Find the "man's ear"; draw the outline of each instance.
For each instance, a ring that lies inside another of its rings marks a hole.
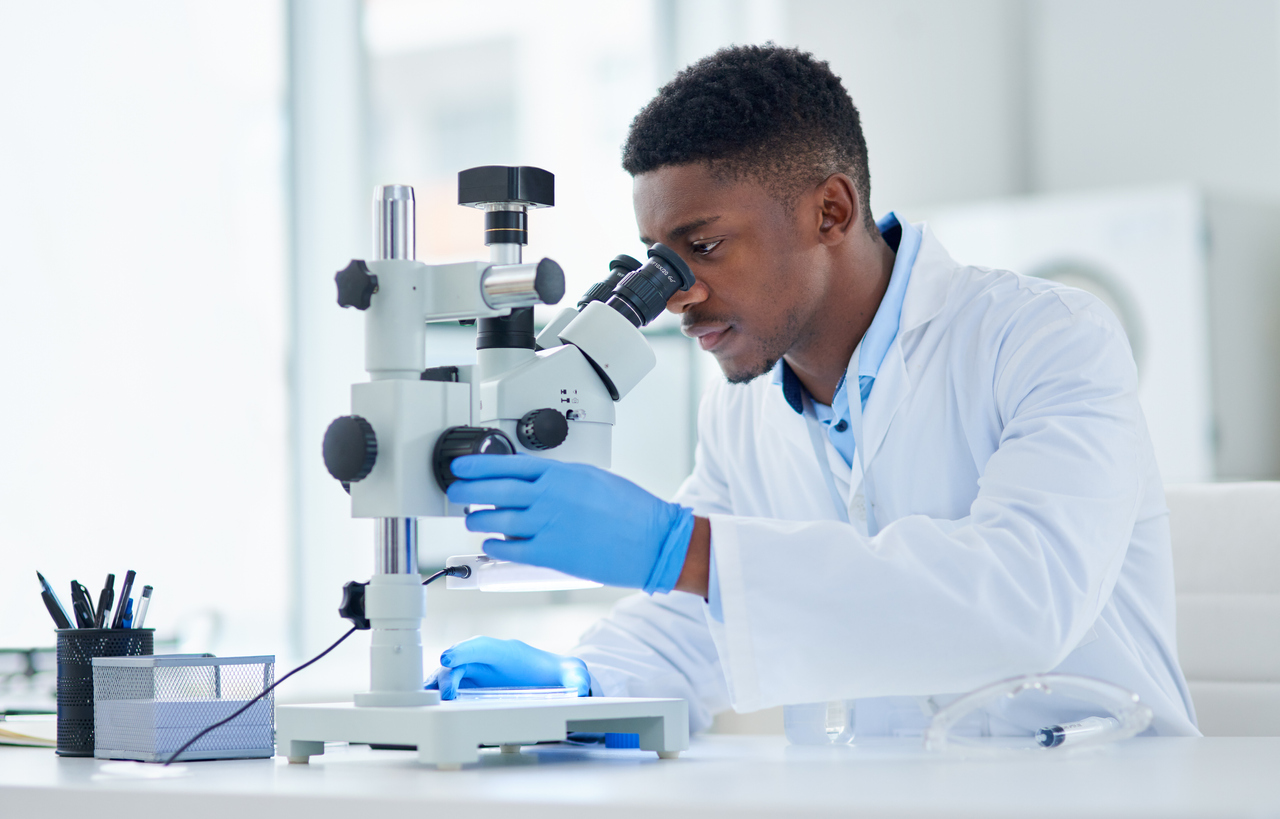
[[[815,195],[819,202],[819,219],[818,230],[819,240],[825,244],[832,245],[840,243],[860,220],[859,202],[852,180],[843,173],[835,173],[816,186]]]

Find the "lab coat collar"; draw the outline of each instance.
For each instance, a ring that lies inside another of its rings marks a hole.
[[[898,334],[892,346],[898,347],[904,334],[923,325],[937,316],[943,308],[957,264],[938,240],[927,223],[918,223],[918,227],[923,235],[904,299]]]
[[[871,465],[895,415],[912,387],[905,363],[902,342],[906,334],[925,325],[942,311],[954,272],[957,265],[926,224],[920,223],[923,235],[904,299],[898,332],[878,370],[875,387],[871,392],[864,410],[857,445],[862,451],[869,512],[874,509],[874,486],[868,477],[873,470]]]

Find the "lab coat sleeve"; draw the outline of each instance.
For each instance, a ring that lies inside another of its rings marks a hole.
[[[962,692],[1004,677],[1051,670],[1071,652],[1095,621],[1115,584],[1135,522],[1139,490],[1149,457],[1131,352],[1114,318],[1093,303],[1068,305],[1051,294],[1036,302],[1037,309],[955,357],[949,365],[958,377],[978,378],[999,417],[997,449],[983,467],[968,516],[956,521],[911,514],[892,521],[870,538],[844,523],[710,516],[725,622],[710,624],[735,708],[741,712],[779,704],[862,697]],[[930,470],[927,452],[915,457],[920,481],[949,479]],[[879,468],[904,468],[870,462],[868,481]],[[985,356],[987,364],[975,367],[972,359]]]
[[[720,402],[720,393],[728,385],[721,381],[717,386],[704,394],[698,417],[699,440],[696,449],[694,469],[678,491],[675,502],[691,507],[696,515],[707,517],[713,514],[731,514],[732,503],[728,486],[722,467],[715,455],[717,449],[707,445],[707,436],[713,433],[707,420],[716,416],[716,407]],[[715,623],[723,622],[715,554],[713,549],[710,555],[710,567],[706,613]]]
[[[719,382],[704,395],[698,415],[698,441],[695,451],[694,468],[689,477],[684,481],[673,501],[693,509],[695,514],[704,517],[714,514],[730,514],[733,510],[729,487],[721,464],[717,457],[717,449],[707,444],[708,435],[712,434],[709,419],[716,417],[722,393],[729,386],[724,382]]]
[[[728,695],[725,681],[703,611],[705,605],[700,597],[680,592],[666,594],[636,594],[620,600],[611,613],[588,630],[572,653],[586,663],[592,678],[592,694],[598,696],[629,697],[678,697],[688,701],[691,732],[703,731],[710,726],[714,713],[728,709]]]

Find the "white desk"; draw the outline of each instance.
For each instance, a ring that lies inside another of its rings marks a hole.
[[[1087,755],[1061,756],[1047,753],[1009,760],[968,761],[927,756],[913,739],[841,748],[791,748],[782,737],[696,737],[688,753],[675,761],[659,761],[652,752],[577,749],[560,746],[527,747],[517,756],[485,751],[479,763],[458,772],[440,772],[416,763],[413,752],[334,747],[308,765],[288,765],[281,759],[188,763],[185,778],[147,781],[94,777],[103,763],[92,759],[60,759],[46,749],[0,748],[0,816],[45,819],[104,817],[149,817],[153,819],[221,819],[457,817],[643,819],[720,816],[870,816],[1097,817],[1120,816],[1185,817],[1280,816],[1280,738],[1140,738]]]

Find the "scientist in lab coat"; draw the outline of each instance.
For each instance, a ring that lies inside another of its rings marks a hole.
[[[1120,323],[1097,299],[1081,291],[1014,273],[959,265],[924,224],[871,216],[866,148],[855,106],[828,65],[792,48],[745,46],[722,50],[682,71],[636,116],[624,150],[642,242],[667,244],[689,263],[697,282],[668,301],[686,333],[715,356],[727,379],[702,400],[695,469],[671,503],[601,469],[522,456],[473,456],[455,461],[451,501],[496,507],[468,515],[468,528],[507,536],[485,542],[487,553],[645,592],[625,600],[585,635],[571,657],[554,655],[517,641],[474,638],[447,649],[430,683],[451,698],[459,686],[568,684],[584,695],[683,697],[690,705],[691,729],[705,729],[717,711],[851,699],[858,736],[919,734],[937,708],[967,691],[1015,675],[1051,671],[1089,675],[1133,690],[1154,710],[1154,734],[1197,735],[1193,710],[1176,652],[1168,511],[1137,393],[1136,365]],[[1041,698],[1013,700],[982,715],[976,733],[1021,734],[1082,715],[1081,705]]]

